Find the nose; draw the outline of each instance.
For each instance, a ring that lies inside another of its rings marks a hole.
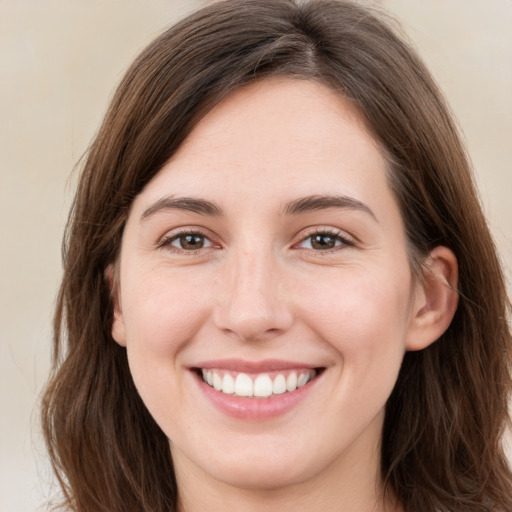
[[[219,277],[219,292],[214,316],[214,320],[218,328],[245,341],[259,341],[271,339],[286,331],[293,324],[293,315],[285,293],[284,278],[275,260],[271,256],[246,251],[226,264],[226,269]]]

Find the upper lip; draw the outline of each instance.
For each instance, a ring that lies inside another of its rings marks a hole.
[[[298,369],[310,369],[319,368],[319,366],[302,362],[273,359],[268,359],[257,361],[249,361],[231,358],[233,359],[219,359],[200,362],[194,365],[193,368],[210,369],[224,369],[238,372],[255,373],[263,373],[272,371],[276,371]]]

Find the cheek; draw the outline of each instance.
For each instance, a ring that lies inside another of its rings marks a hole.
[[[350,411],[350,425],[354,426],[353,431],[358,431],[358,425],[365,425],[373,418],[382,412],[395,384],[405,351],[407,324],[407,291],[390,285],[390,279],[379,279],[375,275],[357,280],[357,286],[348,279],[345,282],[351,289],[336,300],[333,296],[329,302],[333,306],[332,316],[336,321],[325,323],[326,329],[323,335],[337,353],[340,362],[339,369],[339,387],[335,393],[340,410]]]
[[[205,322],[206,315],[205,300],[195,291],[195,287],[159,272],[146,272],[136,276],[126,276],[125,280],[127,293],[123,296],[122,308],[126,331],[126,348],[131,373],[139,393],[154,417],[166,416],[170,402],[179,407],[182,398],[176,386],[177,378],[184,369],[180,359],[183,350],[194,337]]]
[[[183,344],[193,337],[200,328],[207,313],[204,304],[208,303],[201,293],[201,288],[188,280],[176,279],[171,273],[155,272],[150,271],[142,274],[131,280],[126,278],[127,285],[125,289],[130,290],[129,296],[123,297],[123,313],[126,327],[128,346],[142,345],[148,354],[161,355],[171,352],[177,352]]]
[[[204,323],[206,313],[202,298],[194,291],[194,287],[189,287],[177,280],[158,272],[147,272],[137,276],[127,276],[125,289],[130,291],[123,296],[123,314],[126,330],[126,342],[127,355],[131,373],[136,387],[144,403],[158,424],[172,430],[176,420],[172,411],[183,410],[185,399],[178,384],[184,370],[180,359],[184,349],[195,336]]]
[[[410,281],[405,273],[402,278],[393,277],[380,270],[372,272],[371,270],[357,271],[338,271],[333,279],[322,281],[330,284],[321,289],[317,287],[309,291],[307,304],[301,313],[315,329],[321,339],[325,340],[343,361],[344,370],[364,377],[365,371],[371,370],[375,376],[389,369],[393,373],[400,364],[404,353],[410,313]]]

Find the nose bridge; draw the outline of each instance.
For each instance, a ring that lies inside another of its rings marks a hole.
[[[292,322],[292,315],[283,296],[283,277],[279,271],[279,265],[276,257],[271,249],[260,247],[244,248],[240,251],[233,251],[232,257],[227,260],[222,284],[223,291],[220,295],[221,299],[217,306],[216,319],[218,327],[235,334],[242,339],[256,341],[279,333],[287,329]]]

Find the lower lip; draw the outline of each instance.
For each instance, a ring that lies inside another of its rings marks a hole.
[[[266,398],[252,398],[240,397],[233,395],[229,395],[215,389],[207,384],[196,374],[194,374],[201,390],[217,409],[231,417],[251,421],[261,421],[277,417],[286,413],[296,406],[312,391],[321,375],[318,375],[302,387],[292,391]]]

